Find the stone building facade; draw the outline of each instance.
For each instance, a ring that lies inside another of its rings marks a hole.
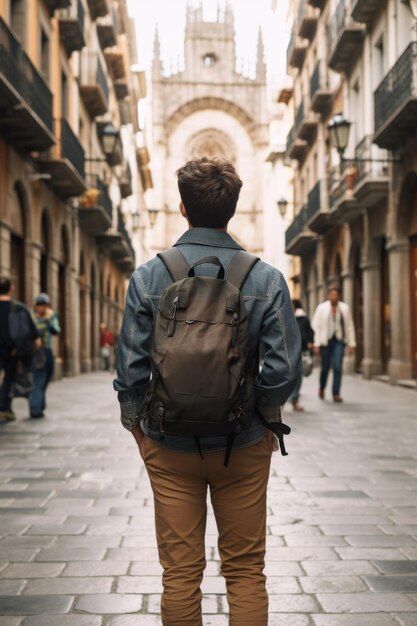
[[[243,75],[237,68],[235,45],[234,14],[228,1],[222,11],[219,7],[216,21],[204,22],[202,6],[188,3],[186,19],[184,61],[184,68],[165,73],[161,62],[159,41],[156,37],[152,73],[152,120],[153,136],[152,159],[156,205],[160,212],[153,233],[153,247],[155,252],[171,245],[185,229],[185,224],[178,211],[179,200],[175,172],[185,162],[195,157],[216,155],[225,157],[234,163],[243,181],[243,186],[236,215],[231,224],[231,234],[249,250],[261,254],[264,246],[263,223],[267,169],[265,162],[268,152],[268,116],[266,92],[266,71],[262,38],[258,42],[256,71],[253,78]]]
[[[0,274],[13,277],[16,287],[16,297],[31,307],[38,292],[47,291],[60,318],[62,333],[54,345],[57,361],[57,376],[70,375],[100,367],[99,350],[99,324],[102,320],[117,333],[121,321],[127,278],[136,263],[130,235],[130,211],[144,206],[143,192],[149,181],[136,151],[138,83],[131,71],[134,52],[131,23],[124,0],[0,0]],[[106,151],[104,140],[114,137],[112,151]]]
[[[300,280],[303,296],[310,315],[320,300],[324,299],[328,281],[336,280],[341,284],[344,299],[352,306],[358,337],[358,349],[353,366],[366,377],[385,375],[391,382],[415,383],[417,376],[417,145],[415,126],[417,112],[416,65],[417,54],[409,3],[398,0],[297,0],[292,3],[293,29],[287,53],[288,70],[293,77],[293,93],[288,105],[293,107],[294,123],[287,140],[287,156],[294,165],[295,215],[286,233],[286,251],[301,258]],[[335,149],[329,145],[328,123],[339,111],[352,122],[348,144],[341,162]]]

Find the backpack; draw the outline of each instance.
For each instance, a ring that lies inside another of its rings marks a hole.
[[[218,257],[212,256],[203,258],[190,266],[178,248],[171,248],[157,255],[164,263],[173,281],[161,297],[153,328],[151,354],[151,397],[148,414],[154,428],[160,432],[161,438],[166,434],[194,437],[198,451],[202,457],[200,437],[227,435],[227,440],[224,466],[228,465],[235,435],[249,426],[255,409],[254,375],[248,371],[246,360],[248,347],[248,318],[240,288],[258,258],[242,250],[237,253],[226,271]],[[195,275],[194,268],[206,263],[218,266],[217,278]]]

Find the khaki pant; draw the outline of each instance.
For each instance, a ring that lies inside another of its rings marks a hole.
[[[226,581],[231,626],[266,626],[268,622],[268,598],[265,586],[264,564],[266,525],[266,494],[273,443],[272,434],[269,430],[261,441],[250,447],[232,450],[229,467],[223,467],[224,451],[206,453],[203,460],[198,453],[169,451],[142,434],[139,438],[139,448],[149,476],[154,496],[156,532],[160,562],[163,568],[163,593],[161,605],[162,622],[164,626],[202,626],[201,605],[202,594],[200,588],[206,563],[205,554],[205,536],[207,507],[206,500],[208,487],[219,533],[218,544],[221,561],[221,572]]]

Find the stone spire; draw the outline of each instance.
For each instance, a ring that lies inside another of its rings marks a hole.
[[[152,71],[153,79],[161,78],[162,73],[162,67],[161,56],[160,43],[158,27],[157,24],[155,28],[154,45],[153,54]]]
[[[261,27],[259,27],[257,47],[257,51],[256,74],[256,78],[259,80],[265,81],[266,77],[266,65],[264,59],[264,46],[262,32]]]

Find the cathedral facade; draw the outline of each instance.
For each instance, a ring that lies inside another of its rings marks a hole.
[[[183,69],[172,71],[168,76],[163,70],[160,54],[160,41],[156,35],[152,73],[152,120],[153,138],[152,167],[154,179],[154,198],[159,214],[153,233],[153,247],[155,252],[173,244],[186,226],[178,210],[179,196],[175,171],[192,158],[219,156],[232,161],[243,181],[243,185],[236,214],[230,225],[230,234],[252,253],[262,254],[264,247],[263,209],[267,183],[267,170],[265,160],[268,153],[269,125],[266,90],[266,70],[261,32],[258,39],[256,70],[251,78],[238,71],[235,44],[235,31],[233,10],[228,2],[223,10],[218,9],[216,21],[204,21],[202,6],[195,7],[188,4],[186,17],[184,63]]]

